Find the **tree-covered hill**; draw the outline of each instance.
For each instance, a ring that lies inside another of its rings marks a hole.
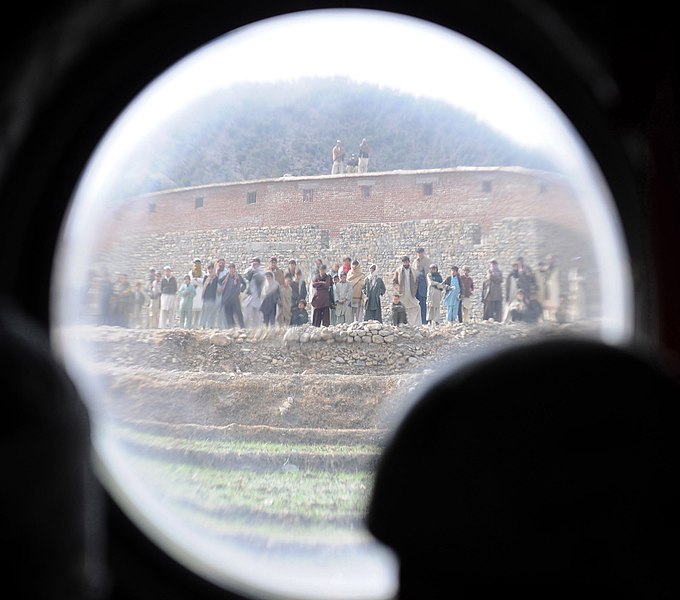
[[[143,142],[130,158],[121,187],[125,195],[164,188],[277,177],[284,175],[306,176],[330,173],[332,147],[337,138],[342,141],[348,154],[356,152],[362,138],[367,138],[371,151],[369,171],[452,167],[509,165],[548,169],[553,167],[541,155],[518,146],[468,113],[447,103],[341,78],[312,78],[287,82],[239,84],[206,97],[175,115],[151,136]]]

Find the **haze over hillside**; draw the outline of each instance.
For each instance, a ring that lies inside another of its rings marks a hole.
[[[130,156],[119,191],[123,195],[176,187],[277,177],[285,175],[307,176],[331,173],[330,152],[337,138],[342,140],[348,155],[356,151],[362,138],[367,138],[371,149],[369,171],[438,168],[461,166],[520,166],[545,169],[554,169],[547,159],[531,149],[522,148],[469,113],[442,101],[419,97],[374,85],[357,83],[343,78],[311,78],[287,82],[238,84],[208,97],[180,112],[142,143]]]

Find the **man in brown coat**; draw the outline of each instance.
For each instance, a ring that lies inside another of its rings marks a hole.
[[[319,274],[314,276],[312,283],[313,292],[312,301],[313,311],[312,324],[317,327],[322,325],[326,326],[330,326],[330,290],[332,283],[332,278],[327,272],[327,268],[325,264],[319,266]]]
[[[358,259],[356,259],[352,261],[352,267],[348,273],[347,277],[347,281],[352,284],[352,300],[351,304],[352,310],[352,316],[354,321],[359,322],[363,320],[363,287],[366,276],[361,269]]]

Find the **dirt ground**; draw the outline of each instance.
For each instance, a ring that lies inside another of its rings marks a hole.
[[[113,327],[94,327],[81,330],[72,336],[83,350],[88,368],[101,390],[96,399],[90,398],[99,414],[107,413],[117,421],[173,431],[188,427],[203,428],[203,433],[242,438],[274,440],[283,438],[312,443],[350,440],[371,442],[383,437],[424,386],[446,362],[444,356],[460,359],[490,348],[532,339],[538,335],[562,333],[555,328],[520,328],[511,325],[461,324],[425,338],[416,332],[419,356],[397,365],[351,365],[340,368],[331,361],[316,363],[315,369],[303,368],[310,363],[298,354],[308,351],[300,346],[286,347],[283,341],[285,330],[262,332],[232,332],[232,340],[225,340],[221,332],[194,330],[138,330]],[[363,358],[371,352],[371,344],[361,344]]]

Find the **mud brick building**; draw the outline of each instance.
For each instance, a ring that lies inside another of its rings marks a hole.
[[[188,272],[194,257],[233,260],[242,271],[256,254],[265,262],[275,254],[283,267],[289,258],[297,259],[307,277],[316,256],[331,264],[348,255],[361,261],[365,271],[374,262],[386,280],[404,254],[414,255],[416,247],[421,246],[446,275],[450,266],[468,264],[480,288],[490,258],[496,258],[505,274],[519,255],[533,268],[549,254],[556,256],[561,272],[564,294],[577,282],[581,289],[578,312],[585,314],[599,311],[598,289],[595,283],[597,269],[587,218],[570,182],[557,173],[508,167],[459,167],[455,168],[282,178],[205,185],[150,193],[130,198],[117,207],[108,230],[102,237],[98,260],[112,272],[127,272],[131,279],[143,279],[150,266],[170,265],[178,273]]]

